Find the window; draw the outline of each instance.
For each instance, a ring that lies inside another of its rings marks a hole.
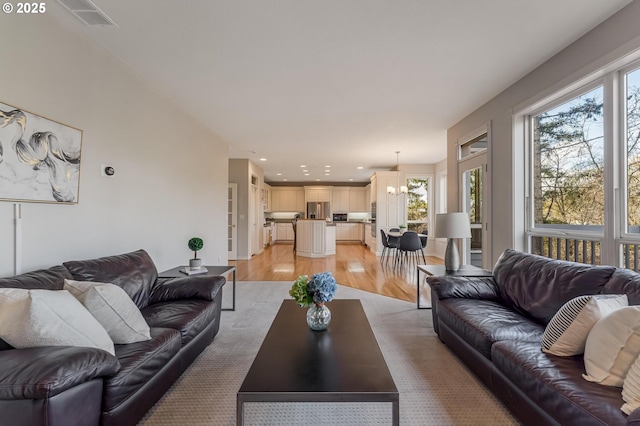
[[[638,270],[640,265],[640,62],[631,63],[630,59],[624,58],[616,70],[615,64],[595,75],[594,79],[563,90],[555,99],[534,106],[520,114],[527,138],[528,171],[526,213],[528,247],[531,252],[550,257],[594,264],[606,264]]]
[[[626,133],[627,189],[627,233],[640,234],[640,69],[625,74],[625,106],[626,120],[625,127]]]
[[[407,229],[421,233],[427,234],[429,221],[429,178],[407,178],[407,185],[408,189],[407,198]]]
[[[533,179],[534,223],[536,227],[565,228],[578,226],[587,229],[602,231],[604,220],[604,193],[603,98],[603,87],[599,87],[533,117],[532,121],[533,139]]]

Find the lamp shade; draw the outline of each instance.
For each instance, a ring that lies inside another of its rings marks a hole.
[[[456,212],[454,213],[437,214],[436,219],[436,223],[435,238],[471,238],[470,223],[468,214],[463,212]]]

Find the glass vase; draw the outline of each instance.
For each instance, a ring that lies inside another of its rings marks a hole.
[[[310,306],[306,316],[308,325],[312,330],[317,331],[325,330],[328,326],[330,322],[331,318],[331,313],[329,309],[323,304],[314,304]]]

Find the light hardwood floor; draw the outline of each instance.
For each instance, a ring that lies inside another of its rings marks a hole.
[[[375,256],[367,247],[359,244],[337,244],[336,254],[325,258],[307,258],[294,255],[293,250],[293,244],[277,243],[268,247],[261,253],[248,260],[229,261],[229,265],[235,265],[237,270],[236,275],[238,281],[293,281],[300,275],[311,275],[318,272],[331,271],[339,284],[415,303],[416,299],[416,263],[394,268],[392,260],[381,263],[380,258]],[[441,258],[427,256],[425,261],[429,264],[444,264]]]

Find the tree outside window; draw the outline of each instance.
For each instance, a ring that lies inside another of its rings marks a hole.
[[[428,204],[428,198],[429,180],[426,178],[409,178],[407,181],[408,194],[407,192],[407,229],[413,231],[420,233],[427,234],[428,230],[429,215]]]

